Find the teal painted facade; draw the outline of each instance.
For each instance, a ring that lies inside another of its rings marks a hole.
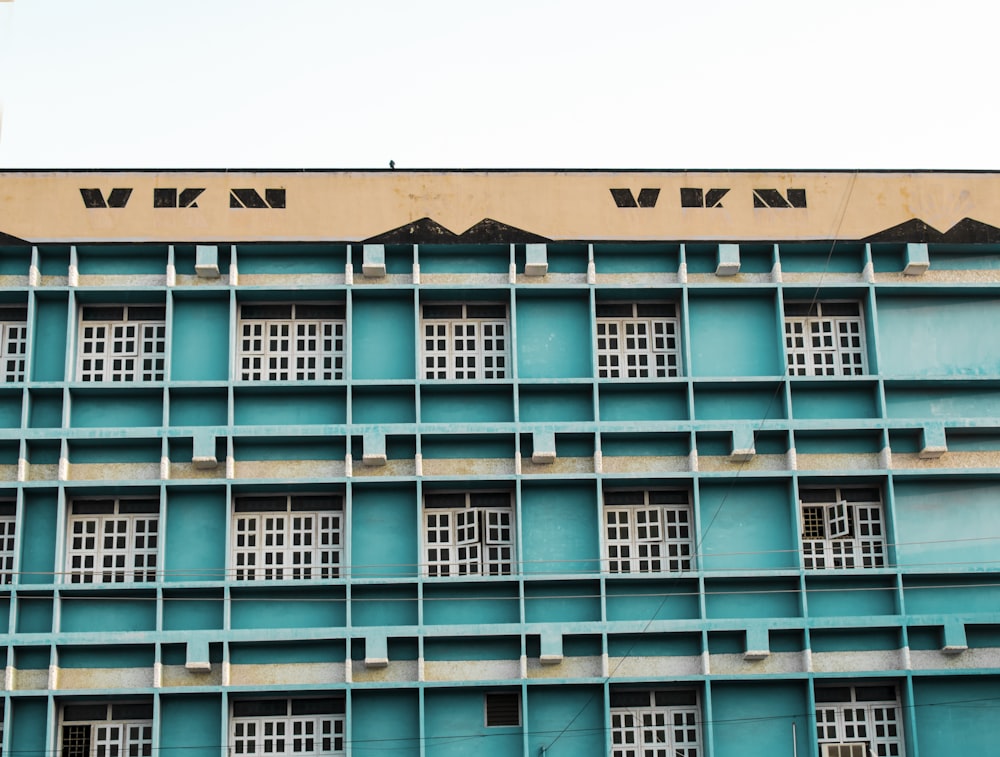
[[[0,246],[0,306],[26,329],[23,375],[0,386],[0,498],[11,513],[10,559],[0,590],[0,650],[5,656],[3,750],[17,755],[69,754],[62,741],[67,704],[149,702],[153,754],[190,756],[231,754],[233,703],[254,699],[335,698],[343,707],[345,755],[606,755],[614,751],[616,698],[639,692],[687,693],[698,713],[695,755],[819,755],[817,710],[833,688],[891,687],[898,703],[898,755],[999,754],[990,735],[1000,700],[1000,508],[1000,338],[995,330],[1000,246],[776,242],[730,246],[648,242],[519,244],[389,245],[368,255],[359,244],[238,244],[217,246],[218,276],[198,277],[193,244],[17,245]],[[339,497],[338,568],[333,576],[249,581],[237,576],[237,502],[243,497]],[[244,307],[279,303],[343,307],[342,376],[327,379],[243,379],[240,358]],[[146,580],[76,582],[70,561],[74,506],[97,499],[125,505],[140,498],[159,502],[155,564]],[[494,574],[435,576],[429,569],[428,498],[472,492],[509,496],[512,556]],[[165,331],[163,379],[81,382],[82,313],[106,305],[162,308]],[[426,378],[424,325],[433,306],[500,306],[507,329],[502,378]],[[689,564],[673,569],[613,568],[607,517],[614,495],[670,496],[690,518]],[[665,304],[676,308],[676,376],[603,377],[597,327],[609,305]],[[856,303],[862,365],[856,375],[789,375],[788,303]],[[880,512],[873,564],[844,566],[809,566],[805,541],[863,540],[862,500]],[[515,694],[514,724],[489,724],[486,695]],[[804,522],[809,502],[821,502],[824,533],[810,532]],[[904,276],[904,262],[924,251],[929,272]],[[525,275],[526,262],[548,265],[545,275]],[[385,275],[364,276],[380,252]],[[735,256],[740,274],[716,275]]]

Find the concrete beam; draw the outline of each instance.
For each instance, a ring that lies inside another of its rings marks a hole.
[[[219,266],[218,246],[214,245],[196,245],[196,254],[195,271],[198,276],[204,278],[219,278],[221,274]]]
[[[547,246],[544,244],[526,244],[526,260],[524,272],[526,276],[542,276],[546,275],[548,271],[547,254]]]
[[[362,272],[365,278],[381,278],[386,276],[385,251],[384,245],[378,244],[365,244],[363,247],[363,259]]]
[[[735,244],[719,244],[718,251],[716,275],[722,277],[733,276],[739,273],[741,266],[739,245]]]

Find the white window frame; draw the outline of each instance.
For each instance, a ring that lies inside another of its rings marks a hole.
[[[613,688],[610,695],[611,757],[699,757],[703,756],[700,700],[696,690],[669,690],[615,691]]]
[[[863,375],[867,373],[867,351],[865,341],[865,328],[863,308],[859,301],[831,301],[805,302],[787,301],[784,305],[785,310],[784,329],[788,374],[792,376],[842,376]]]
[[[872,685],[817,686],[816,716],[817,736],[821,757],[853,757],[859,746],[863,747],[862,757],[905,757],[904,731],[901,707],[897,688],[890,684],[870,684]],[[884,688],[894,688],[896,697],[890,699],[882,696]],[[826,697],[834,701],[820,701],[821,692],[829,692]]]
[[[506,303],[484,302],[480,303],[424,303],[421,307],[421,374],[424,379],[442,380],[478,380],[501,379],[508,377],[508,352],[510,325],[509,312]]]
[[[24,382],[26,375],[27,343],[27,306],[0,306],[0,383]]]
[[[343,303],[244,303],[240,305],[239,324],[237,342],[237,367],[240,381],[319,381],[342,380],[344,376],[346,325],[345,307]]]
[[[231,525],[231,575],[238,581],[333,579],[340,576],[344,525],[342,496],[338,494],[295,494],[239,495],[234,498]]]
[[[687,490],[654,489],[624,490],[609,489],[604,491],[603,517],[607,571],[616,574],[639,573],[683,572],[695,569],[694,517],[690,494]]]
[[[230,754],[242,757],[270,757],[278,755],[296,755],[300,757],[340,756],[345,754],[345,725],[344,704],[342,699],[291,698],[276,699],[235,700],[230,704],[229,732]]]
[[[429,492],[424,495],[424,572],[428,577],[502,576],[511,575],[514,569],[516,532],[514,507],[511,492]]]
[[[0,499],[0,584],[9,584],[13,582],[17,549],[16,518],[16,501],[12,499]]]
[[[803,565],[808,570],[864,568],[885,568],[887,561],[886,520],[880,491],[877,487],[801,487],[799,496]]]
[[[166,359],[166,323],[165,306],[157,304],[142,304],[130,305],[111,304],[107,305],[85,305],[80,309],[77,352],[77,377],[81,382],[147,382],[164,380]]]
[[[642,379],[675,377],[680,376],[680,321],[676,304],[665,302],[603,303],[596,304],[596,348],[599,378],[615,378]]]
[[[151,582],[157,579],[159,535],[159,514],[160,504],[157,497],[132,497],[91,499],[81,498],[70,501],[67,515],[66,576],[69,583],[134,583]]]
[[[153,732],[152,703],[112,703],[63,705],[60,710],[60,727],[59,731],[60,757],[109,757],[113,755],[144,757],[151,757],[153,746]],[[93,710],[89,717],[77,719],[67,719],[74,710]],[[139,708],[147,712],[140,713],[149,717],[135,717]],[[103,707],[105,714],[103,718],[98,714]],[[132,715],[127,714],[132,709]]]

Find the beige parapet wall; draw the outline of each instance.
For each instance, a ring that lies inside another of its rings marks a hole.
[[[530,171],[441,171],[0,171],[0,241],[10,237],[29,242],[117,242],[364,241],[426,218],[459,236],[485,219],[550,240],[755,240],[864,239],[907,222],[922,221],[935,233],[946,233],[965,219],[990,227],[1000,227],[1000,173],[974,172]]]

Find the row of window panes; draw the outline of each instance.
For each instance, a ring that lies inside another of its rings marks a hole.
[[[346,326],[344,304],[244,304],[240,310],[237,364],[240,381],[302,380],[343,380]],[[84,382],[160,381],[165,378],[166,350],[165,307],[146,305],[82,307],[77,356],[77,377]],[[422,307],[421,374],[424,379],[501,379],[508,376],[509,318],[505,304],[427,304]],[[680,376],[680,323],[674,303],[598,303],[596,313],[596,350],[598,377],[640,379]],[[789,375],[816,376],[860,375],[867,371],[863,321],[858,302],[785,303],[785,343]],[[0,308],[0,381],[24,381],[27,340],[26,308]]]
[[[300,495],[242,496],[235,498],[232,519],[231,570],[238,581],[331,579],[340,577],[344,534],[343,501],[339,495]],[[156,498],[77,499],[70,502],[67,526],[66,569],[70,583],[128,583],[156,581],[158,565],[159,502]],[[423,513],[424,571],[429,577],[510,575],[515,572],[515,512],[510,492],[442,492],[425,494]],[[606,490],[603,510],[606,565],[610,573],[673,573],[693,570],[695,545],[692,505],[687,490]],[[878,568],[886,565],[886,532],[880,493],[876,488],[802,489],[800,503],[803,566],[807,569]],[[0,501],[0,576],[4,582],[11,582],[17,543],[14,503]]]
[[[342,698],[296,698],[282,699],[234,700],[229,719],[229,753],[237,755],[345,755],[345,706]],[[704,754],[703,723],[698,692],[692,689],[613,689],[610,694],[609,710],[611,729],[612,757],[699,757]],[[821,757],[903,757],[905,753],[899,696],[894,684],[842,686],[819,686],[815,687],[817,736]],[[65,757],[107,757],[117,755],[151,757],[153,738],[153,709],[151,703],[66,704],[61,708],[60,753]],[[492,692],[484,695],[484,726],[489,727],[519,727],[522,722],[520,695],[515,692]]]
[[[230,719],[228,753],[250,757],[258,755],[343,755],[345,732],[344,701],[340,698],[320,699],[285,699],[239,700],[233,702]],[[151,757],[153,749],[153,708],[151,703],[99,703],[95,704],[67,704],[61,710],[60,751],[61,757]]]
[[[901,757],[905,754],[900,702],[895,685],[817,686],[815,690],[817,734],[821,757]],[[612,757],[699,757],[703,752],[701,712],[696,692],[689,690],[612,690],[610,702]]]

